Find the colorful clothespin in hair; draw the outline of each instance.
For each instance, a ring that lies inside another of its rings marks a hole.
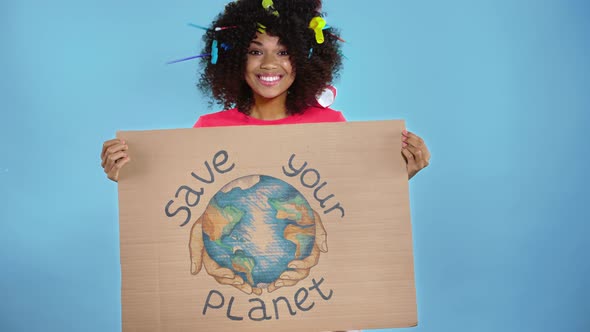
[[[218,55],[219,51],[218,46],[218,42],[217,40],[213,40],[212,44],[211,57],[211,64],[216,64],[218,60]]]
[[[262,7],[267,10],[268,10],[274,5],[273,0],[262,0]]]
[[[340,41],[341,42],[346,43],[346,40],[345,40],[338,36],[329,32],[326,33]]]
[[[275,11],[273,0],[262,0],[262,7],[266,10],[272,13],[274,16],[279,17],[279,13],[276,9]]]
[[[202,54],[185,58],[171,61],[167,62],[167,64],[172,64],[176,63],[190,60],[199,58],[208,57],[212,55],[208,53],[204,54]]]
[[[261,23],[257,23],[257,28],[258,26],[257,30],[259,33],[264,34],[266,33],[266,26],[262,25]]]
[[[315,34],[316,41],[319,45],[320,44],[324,43],[325,39],[324,38],[323,30],[326,25],[326,21],[321,17],[318,16],[311,19],[309,26],[310,29],[314,30]]]
[[[199,25],[191,23],[188,23],[189,26],[207,31],[221,31],[223,30],[236,28],[239,26],[234,26],[218,27],[213,28],[215,29],[210,29],[206,27]]]
[[[318,95],[316,97],[317,106],[324,108],[328,108],[329,107],[334,103],[337,93],[337,89],[333,86],[329,85]]]
[[[338,36],[332,33],[328,32],[325,32],[329,35],[335,38],[341,42],[347,43],[346,42],[346,41]],[[331,26],[327,25],[322,29],[324,30],[328,30],[332,28]]]
[[[210,30],[209,28],[199,25],[191,23],[188,23],[189,26],[200,29],[207,31]]]
[[[239,26],[228,26],[224,27],[215,27],[214,30],[216,31],[220,31],[224,30],[237,28]]]

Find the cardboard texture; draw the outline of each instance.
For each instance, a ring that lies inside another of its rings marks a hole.
[[[234,127],[125,132],[117,134],[128,143],[131,162],[121,171],[119,185],[123,331],[326,331],[416,326],[417,320],[407,173],[400,152],[403,121],[379,121],[276,126]]]

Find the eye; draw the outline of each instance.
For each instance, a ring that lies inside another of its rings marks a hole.
[[[248,53],[250,55],[261,55],[262,53],[261,51],[257,50],[249,50]]]
[[[289,52],[287,50],[283,50],[283,51],[278,52],[278,55],[283,56],[289,56]]]

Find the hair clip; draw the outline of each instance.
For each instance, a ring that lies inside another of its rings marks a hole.
[[[262,7],[267,10],[270,8],[274,5],[273,0],[262,0]]]
[[[221,31],[223,30],[236,28],[239,26],[234,26],[218,27],[213,28],[215,29],[210,29],[206,27],[199,25],[191,23],[188,23],[189,26],[207,31]]]
[[[346,41],[338,36],[332,33],[328,32],[325,32],[329,35],[330,35],[340,41],[346,43]],[[328,25],[327,25],[321,30],[325,30],[332,29],[332,27]]]
[[[316,41],[319,45],[320,44],[324,43],[325,39],[324,38],[323,30],[326,25],[326,21],[321,17],[318,16],[311,19],[309,26],[310,29],[314,30],[315,34]]]
[[[337,90],[334,86],[328,85],[320,94],[316,96],[316,105],[321,107],[323,108],[327,108],[331,106],[334,102],[337,94]]]
[[[279,17],[279,13],[274,7],[274,5],[273,0],[262,0],[262,7],[266,10],[272,13],[273,16]]]
[[[214,39],[212,43],[211,64],[216,64],[218,60],[218,51],[219,53],[218,45],[218,41]]]
[[[237,26],[229,26],[225,27],[215,27],[214,31],[215,30],[216,31],[220,31],[228,29],[233,29],[239,27]]]
[[[210,30],[209,28],[195,24],[191,23],[188,23],[189,26],[200,29],[207,31]]]
[[[335,38],[339,41],[345,43],[346,43],[346,41],[340,37],[332,33],[328,32],[325,32],[329,35]]]
[[[171,61],[169,62],[166,63],[168,64],[172,64],[189,60],[206,57],[211,56],[211,54],[207,53],[206,54],[202,54],[185,58]]]
[[[257,23],[258,28],[257,29],[258,32],[262,34],[265,34],[266,32],[266,26],[263,25],[259,23]]]
[[[313,48],[310,48],[308,55],[308,59],[310,59],[312,57],[313,53]]]
[[[190,60],[200,58],[206,57],[210,57],[213,55],[210,53],[204,53],[206,54],[202,54],[185,58],[171,61],[166,63],[167,64],[172,64],[176,63]],[[226,43],[221,43],[220,47],[225,51],[231,50],[232,46]],[[218,57],[218,53],[217,51],[217,55]],[[215,62],[217,62],[216,59]],[[212,61],[213,63],[213,58]]]

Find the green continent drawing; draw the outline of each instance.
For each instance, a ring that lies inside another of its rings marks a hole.
[[[277,280],[282,273],[289,270],[288,263],[294,260],[302,260],[311,254],[315,241],[315,224],[314,213],[308,202],[294,187],[283,181],[269,176],[252,175],[236,179],[225,186],[212,198],[203,216],[203,242],[210,257],[222,267],[229,268],[253,287],[264,288],[273,281]]]

